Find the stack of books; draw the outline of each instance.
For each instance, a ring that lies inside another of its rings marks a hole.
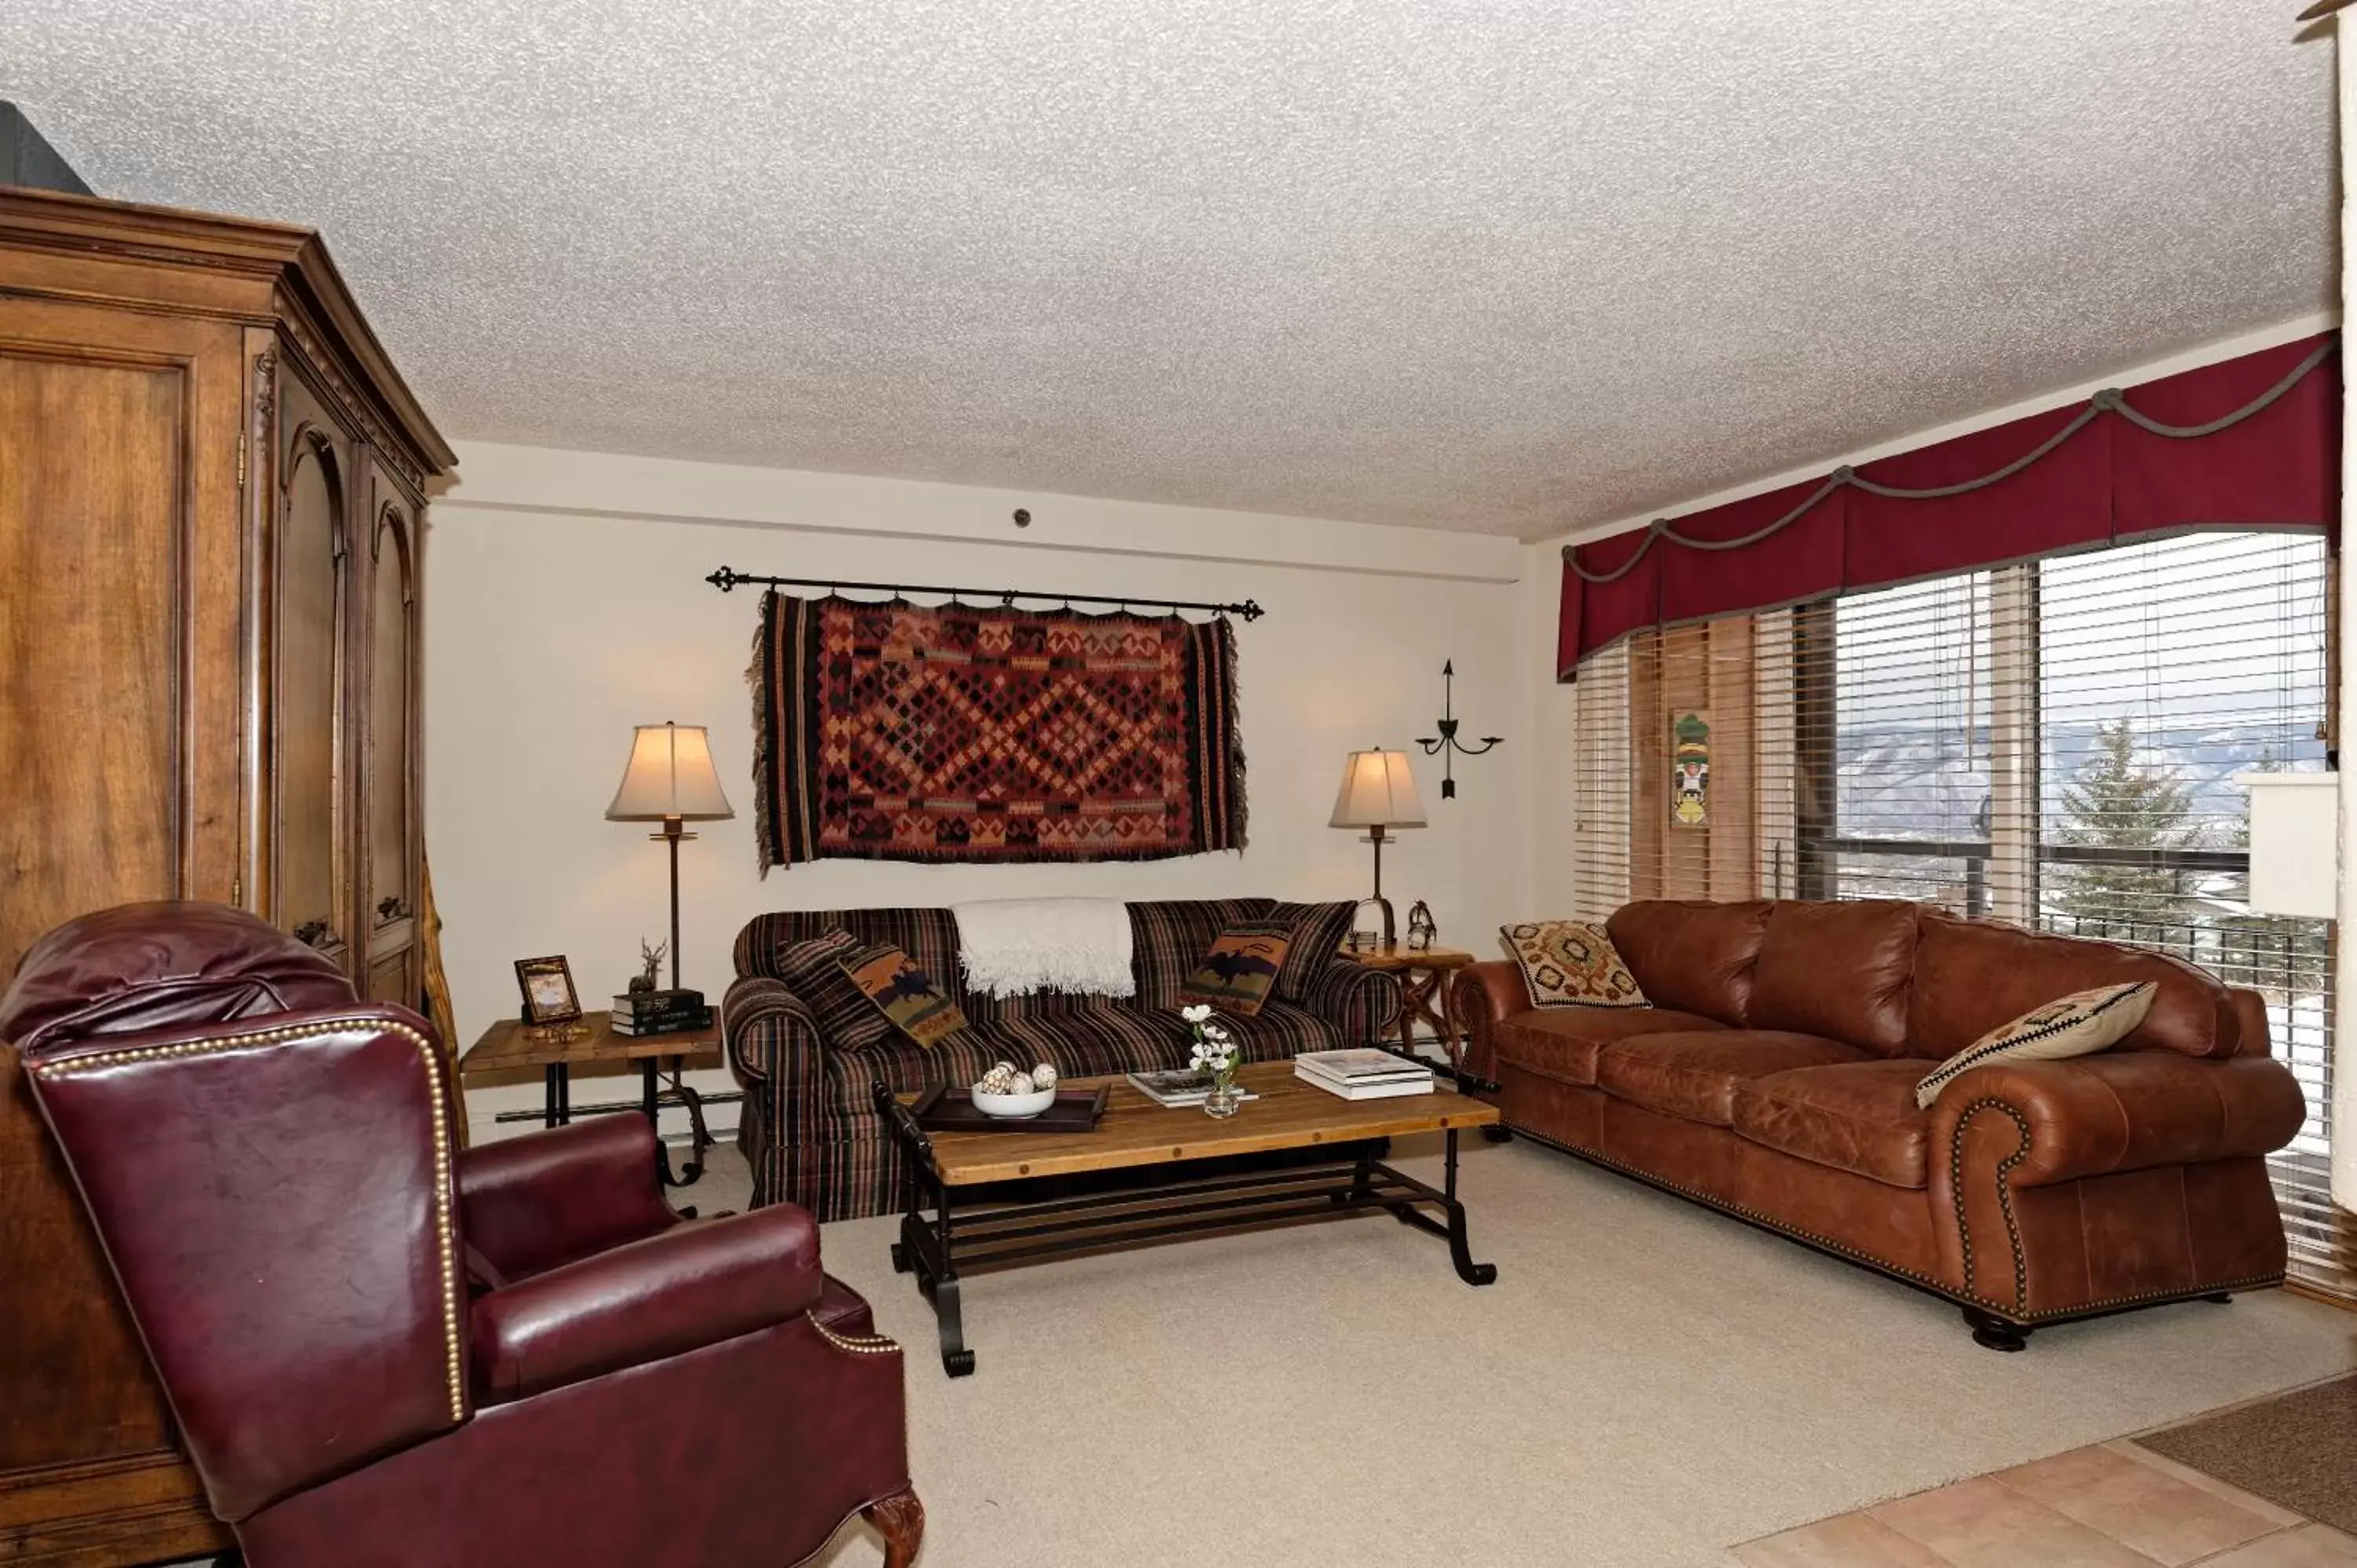
[[[1213,1084],[1212,1075],[1206,1069],[1183,1069],[1129,1072],[1126,1080],[1157,1104],[1168,1107],[1189,1107],[1203,1105]],[[1239,1090],[1239,1101],[1255,1100],[1259,1096],[1248,1090]]]
[[[1435,1089],[1431,1068],[1402,1056],[1372,1047],[1300,1053],[1293,1058],[1296,1077],[1346,1100],[1361,1101],[1427,1093]]]
[[[616,993],[611,1016],[612,1027],[617,1034],[630,1036],[651,1036],[708,1028],[714,1016],[701,992],[690,989],[673,989]]]

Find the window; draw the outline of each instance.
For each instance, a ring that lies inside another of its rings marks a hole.
[[[2132,943],[2191,960],[2266,997],[2274,1048],[2301,1079],[2310,1113],[2298,1142],[2275,1162],[2298,1276],[2316,1287],[2357,1297],[2357,1282],[2336,1261],[2336,1219],[2327,1194],[2330,922],[2258,916],[2248,908],[2247,793],[2233,776],[2253,769],[2321,768],[2327,695],[2328,553],[2314,534],[2199,533],[1934,580],[1633,637],[1584,662],[1575,687],[1580,752],[1575,780],[1576,913],[1598,918],[1631,897],[1901,897],[2055,931]],[[1681,722],[1707,756],[1699,823],[1678,821],[1672,758]]]

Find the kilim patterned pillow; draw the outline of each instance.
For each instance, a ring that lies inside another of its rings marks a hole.
[[[1634,1008],[1651,1004],[1623,961],[1601,923],[1559,920],[1518,924],[1500,928],[1503,947],[1521,967],[1535,1007]]]
[[[1255,922],[1229,926],[1213,942],[1205,957],[1182,983],[1179,993],[1182,1004],[1201,1003],[1243,1017],[1256,1016],[1273,990],[1285,965],[1294,929],[1293,922]]]
[[[967,1026],[968,1022],[961,1008],[942,991],[931,977],[897,946],[879,944],[843,955],[837,961],[854,984],[882,1012],[891,1024],[920,1047],[928,1047]]]
[[[1945,1086],[1973,1068],[2006,1060],[2055,1060],[2100,1052],[2125,1037],[2143,1021],[2157,993],[2156,983],[2147,981],[2100,987],[2072,993],[2044,1004],[1991,1031],[1950,1058],[1920,1081],[1915,1094],[1919,1108],[1929,1109]]]

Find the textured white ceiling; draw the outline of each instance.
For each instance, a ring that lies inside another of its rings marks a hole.
[[[2292,0],[11,0],[0,9],[0,86],[102,194],[286,219],[320,227],[396,357],[448,436],[727,460],[1541,536],[1702,493],[2313,310],[2332,300],[2330,41],[2295,42]]]

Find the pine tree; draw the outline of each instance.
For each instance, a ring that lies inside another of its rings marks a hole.
[[[2201,847],[2207,836],[2203,825],[2192,821],[2191,791],[2172,770],[2141,762],[2133,721],[2124,716],[2098,730],[2096,753],[2061,792],[2063,822],[2056,834],[2057,843],[2072,847],[2169,852]],[[2055,908],[2073,918],[2079,934],[2169,946],[2191,914],[2191,874],[2180,869],[2117,864],[2066,865],[2055,867]]]

